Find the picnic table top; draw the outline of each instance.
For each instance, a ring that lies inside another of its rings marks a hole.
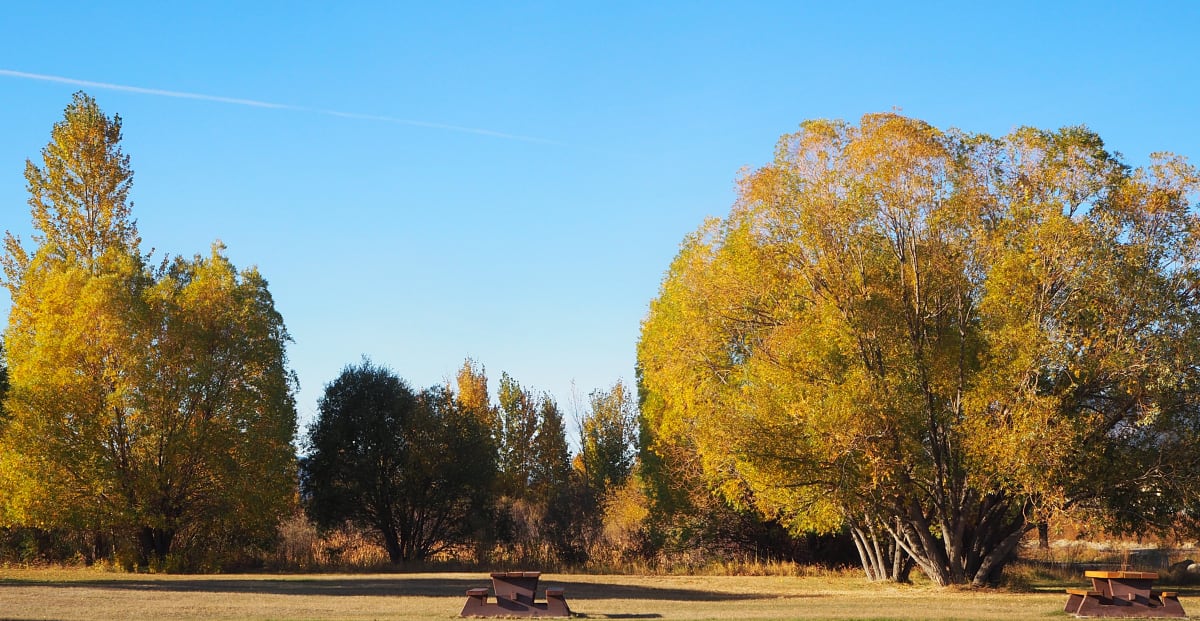
[[[1089,578],[1112,579],[1139,579],[1150,580],[1158,578],[1158,574],[1154,572],[1126,571],[1085,571],[1084,575]]]
[[[540,578],[541,572],[537,571],[506,571],[504,572],[493,572],[489,575],[493,578]]]

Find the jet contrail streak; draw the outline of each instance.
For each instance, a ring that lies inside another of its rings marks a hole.
[[[251,100],[165,90],[98,82],[57,76],[29,73],[4,69],[0,69],[0,75],[81,86],[169,97],[193,99],[265,108],[282,109],[295,109],[294,106]]]
[[[519,141],[555,145],[563,145],[561,142],[540,138],[507,133],[485,129],[375,115],[345,112],[253,100],[151,88],[92,81],[59,76],[24,72],[0,68],[0,76],[59,83],[100,89],[111,90],[166,97],[190,99],[237,105],[271,109],[299,111],[343,118],[364,120],[474,134]]]

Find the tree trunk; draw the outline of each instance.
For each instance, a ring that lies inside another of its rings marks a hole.
[[[1016,551],[1021,539],[1031,526],[1023,526],[1013,530],[983,559],[972,580],[972,586],[989,586],[998,584],[1004,569],[1010,562],[1016,558]]]
[[[1026,522],[1020,507],[1014,507],[1003,494],[990,494],[981,499],[967,493],[961,506],[953,507],[939,519],[942,537],[935,537],[930,528],[933,518],[925,513],[915,502],[910,503],[906,515],[889,528],[899,545],[932,581],[941,586],[956,584],[989,585],[997,582],[1005,566],[1015,558],[1017,546],[1025,533],[1035,527]]]
[[[869,541],[865,533],[860,529],[856,527],[851,527],[850,532],[857,551],[859,555],[861,564],[869,581],[877,581],[882,579],[878,574],[876,570],[876,566],[871,556]]]
[[[892,575],[892,581],[899,583],[910,583],[910,574],[914,564],[912,557],[906,553],[893,538],[891,544],[894,550],[893,556]]]
[[[113,557],[114,551],[113,538],[106,532],[97,528],[97,530],[92,531],[91,544],[87,549],[86,562],[89,566],[103,559],[109,559]]]
[[[379,529],[382,536],[385,549],[389,557],[389,561],[393,564],[397,564],[404,560],[404,553],[396,530],[391,524],[380,524]]]
[[[852,521],[850,532],[864,570],[869,580],[878,581],[908,582],[912,564],[912,559],[886,530],[868,526]]]
[[[171,546],[176,533],[173,529],[155,528],[147,526],[141,528],[138,538],[141,560],[144,565],[156,564],[161,565],[167,558],[171,550]]]

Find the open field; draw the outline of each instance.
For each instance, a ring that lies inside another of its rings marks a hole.
[[[445,573],[349,575],[239,575],[195,576],[122,574],[83,569],[73,570],[0,569],[0,618],[82,620],[105,619],[235,620],[278,619],[285,620],[453,619],[462,608],[467,588],[489,585],[486,574]],[[565,587],[566,597],[577,617],[592,619],[962,619],[1001,620],[1067,618],[1061,611],[1066,599],[1059,584],[1026,593],[870,584],[855,577],[800,577],[545,575],[541,584]],[[1200,613],[1200,592],[1184,591],[1181,600],[1186,610]]]

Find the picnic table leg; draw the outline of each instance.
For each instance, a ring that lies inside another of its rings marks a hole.
[[[1181,604],[1178,599],[1177,593],[1173,592],[1164,592],[1155,594],[1162,606],[1156,612],[1156,616],[1181,618],[1186,616]]]
[[[571,617],[571,612],[565,600],[563,588],[546,588],[547,608],[547,616],[558,617]]]
[[[1064,607],[1064,612],[1071,614],[1077,614],[1081,604],[1083,597],[1082,595],[1074,594],[1068,594],[1068,600]],[[464,616],[466,616],[464,612]]]
[[[466,591],[468,599],[460,615],[461,617],[485,616],[485,609],[487,605],[487,601],[488,590],[485,588],[473,588]]]
[[[1068,596],[1068,600],[1064,608],[1064,612],[1077,616],[1109,616],[1099,613],[1104,610],[1103,603],[1104,596],[1099,592],[1094,590],[1074,589],[1067,589]]]

